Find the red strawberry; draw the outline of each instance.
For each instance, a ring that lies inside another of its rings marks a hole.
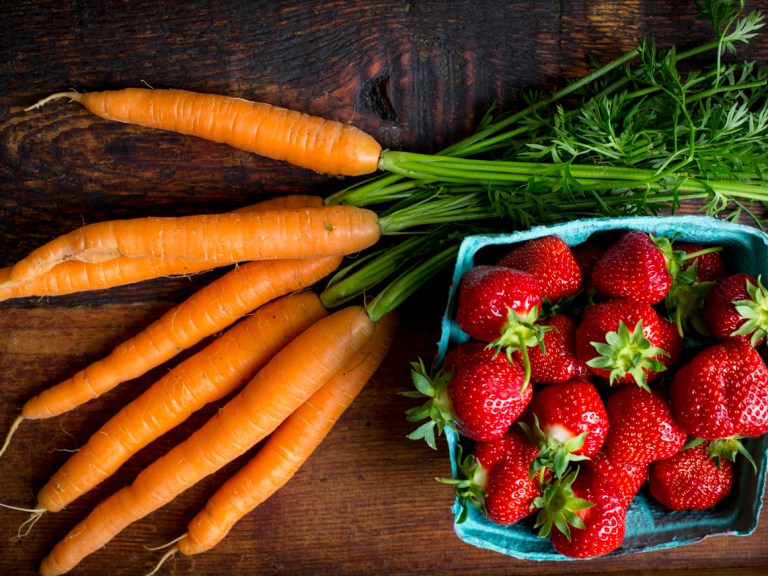
[[[510,324],[522,322],[535,323],[542,301],[540,282],[530,273],[501,266],[479,265],[467,271],[460,280],[456,318],[457,326],[471,337],[484,342],[495,342],[500,338]]]
[[[685,341],[679,332],[677,326],[662,316],[659,316],[659,328],[660,338],[657,346],[667,352],[667,355],[658,356],[657,359],[668,371],[677,365],[683,353]]]
[[[768,432],[768,368],[758,352],[748,342],[730,341],[711,345],[698,353],[675,373],[669,392],[671,407],[678,421],[690,435],[709,440],[732,439],[736,440],[740,437],[756,437]]]
[[[512,428],[502,437],[493,441],[476,443],[471,454],[463,459],[460,445],[457,453],[458,469],[457,478],[438,479],[443,483],[453,485],[462,510],[457,521],[462,522],[466,519],[470,506],[478,508],[493,522],[506,525],[513,524],[533,513],[532,503],[541,493],[541,486],[548,483],[550,476],[549,471],[543,471],[533,476],[528,475],[530,464],[536,456],[538,449],[520,430]]]
[[[686,270],[694,264],[696,269],[696,282],[703,282],[714,281],[725,276],[725,267],[719,250],[711,251],[707,248],[701,245],[695,243],[682,241],[674,241],[672,246],[675,251],[683,251],[686,255],[686,259],[680,259],[680,270]],[[695,255],[700,252],[701,254]]]
[[[512,427],[502,436],[494,440],[474,442],[472,453],[482,467],[485,474],[502,461],[517,451],[521,450],[521,446],[527,446],[530,444],[521,435],[517,428]]]
[[[596,388],[590,383],[584,380],[574,380],[543,387],[536,391],[523,416],[520,423],[526,433],[539,447],[539,453],[534,463],[532,471],[545,467],[552,469],[556,477],[561,478],[565,475],[570,462],[584,459],[596,453],[602,446],[609,429],[608,415],[602,400]]]
[[[647,387],[647,383],[653,380],[665,368],[658,358],[667,353],[660,346],[662,340],[658,314],[649,304],[626,299],[610,299],[593,305],[586,309],[576,332],[576,351],[579,359],[587,365],[593,373],[608,380],[611,385],[634,383],[642,387]]]
[[[592,287],[602,296],[616,298],[628,298],[652,304],[662,301],[667,294],[672,284],[672,278],[668,266],[668,259],[671,254],[671,244],[667,238],[652,238],[649,234],[639,231],[628,231],[595,262],[591,277]]]
[[[549,384],[568,381],[579,376],[586,376],[589,372],[585,364],[579,360],[576,354],[575,343],[576,321],[564,314],[558,314],[538,323],[542,326],[548,326],[552,328],[544,332],[542,342],[543,346],[532,346],[527,349],[531,370],[530,381],[535,384]],[[513,358],[522,364],[524,360],[521,351],[514,351]]]
[[[545,487],[544,496],[535,502],[550,506],[549,510],[545,507],[540,514],[537,524],[546,526],[547,521],[541,518],[556,516],[558,507],[572,511],[571,522],[576,524],[569,528],[567,523],[551,521],[559,528],[566,528],[552,531],[549,538],[556,551],[570,558],[591,558],[605,555],[619,547],[624,540],[626,512],[621,496],[615,485],[605,477],[582,468],[570,485],[571,496],[555,495],[548,495],[549,487]]]
[[[754,347],[764,340],[768,331],[768,293],[760,280],[746,273],[738,273],[721,278],[709,292],[704,303],[702,315],[713,336],[719,340],[740,340],[749,341]]]
[[[572,296],[581,288],[582,276],[581,270],[569,246],[558,236],[551,235],[529,240],[511,250],[499,261],[498,265],[522,270],[533,274],[540,282],[542,296],[550,301],[555,302],[564,296]]]
[[[717,464],[709,452],[709,443],[703,442],[693,447],[685,448],[670,458],[651,464],[649,474],[649,488],[653,497],[664,506],[673,510],[706,510],[724,499],[731,491],[733,484],[733,463],[727,460],[720,460]]]
[[[584,242],[571,248],[571,250],[581,270],[583,281],[591,284],[591,275],[595,264],[604,254],[608,247],[602,238],[592,236]]]
[[[412,397],[427,397],[426,403],[407,412],[410,421],[430,420],[408,436],[413,439],[424,438],[430,446],[434,446],[435,429],[440,433],[445,425],[450,425],[470,439],[485,441],[501,437],[524,410],[532,396],[531,387],[523,386],[524,376],[522,368],[516,363],[488,348],[484,343],[469,341],[451,350],[437,375],[430,377],[422,364],[414,364],[412,375],[417,391],[406,394]]]
[[[479,265],[466,272],[462,277],[459,286],[456,325],[472,338],[490,343],[499,351],[504,350],[511,360],[511,354],[517,350],[523,350],[524,386],[528,384],[530,377],[530,363],[527,357],[527,347],[540,345],[546,327],[535,325],[541,308],[542,300],[540,282],[530,273],[500,266]]]
[[[643,465],[670,457],[681,449],[686,439],[686,432],[675,420],[668,403],[659,390],[648,391],[634,386],[625,386],[617,389],[605,402],[610,421],[610,428],[603,450],[613,461],[638,465]]]
[[[615,485],[621,496],[623,506],[627,508],[647,479],[648,471],[648,465],[637,465],[615,462],[605,452],[601,451],[591,456],[589,460],[581,463],[581,470],[590,470],[596,474],[600,474]]]
[[[508,455],[489,471],[485,488],[486,494],[484,501],[485,514],[494,523],[506,525],[513,524],[532,514],[534,500],[541,495],[541,487],[549,482],[550,476],[549,470],[542,470],[531,476],[529,472],[531,464],[538,452],[536,445],[529,441],[520,431],[514,429],[509,432],[515,440]]]
[[[528,451],[535,455],[534,448],[517,429],[511,429],[499,438],[489,441],[475,442],[472,453],[464,458],[461,443],[457,447],[457,478],[437,478],[441,483],[453,485],[461,508],[457,522],[461,523],[465,520],[469,512],[470,505],[486,513],[484,501],[487,494],[485,490],[489,474],[498,464],[511,457],[518,457]]]

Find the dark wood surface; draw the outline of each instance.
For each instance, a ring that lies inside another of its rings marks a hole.
[[[75,105],[61,102],[28,114],[23,109],[49,93],[69,89],[88,90],[146,85],[222,93],[286,106],[355,124],[374,135],[385,147],[432,152],[467,134],[490,103],[512,110],[526,88],[550,89],[586,71],[589,54],[605,60],[633,47],[636,37],[652,33],[659,43],[687,45],[708,37],[706,24],[693,18],[692,2],[621,1],[403,2],[367,1],[317,3],[224,1],[173,3],[58,2],[25,0],[0,4],[0,266],[10,264],[47,239],[88,222],[129,216],[187,214],[232,209],[262,197],[295,192],[327,194],[346,183],[193,138],[101,121]],[[644,573],[719,568],[722,574],[763,573],[768,565],[768,525],[765,518],[750,537],[721,537],[671,550],[588,561],[540,564],[520,561],[461,543],[452,532],[451,490],[433,480],[451,473],[444,444],[436,451],[405,438],[412,425],[403,416],[411,401],[396,394],[409,387],[409,361],[434,356],[448,283],[442,276],[422,295],[403,307],[401,329],[388,360],[320,448],[286,487],[245,519],[214,550],[194,558],[177,557],[163,568],[161,574],[229,575],[286,574],[507,574]],[[4,433],[26,399],[99,357],[211,279],[205,275],[189,280],[159,280],[105,292],[50,299],[28,299],[0,304],[0,429]],[[49,475],[111,415],[168,369],[166,365],[66,415],[43,422],[24,422],[0,463],[0,503],[29,507]],[[0,509],[0,572],[33,575],[42,556],[98,501],[133,478],[137,472],[203,422],[218,407],[212,406],[137,455],[114,477],[61,512],[43,518],[21,539],[14,538],[26,514]],[[133,526],[77,567],[75,574],[139,574],[149,572],[161,553],[146,550],[178,536],[217,485],[237,468],[236,462]],[[764,38],[744,53],[765,61],[768,49]],[[746,3],[767,12],[768,1]]]

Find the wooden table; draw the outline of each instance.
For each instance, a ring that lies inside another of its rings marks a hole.
[[[101,89],[145,85],[222,93],[278,104],[348,122],[370,132],[387,148],[433,152],[469,133],[489,103],[511,110],[527,88],[550,89],[586,71],[589,53],[604,60],[632,48],[637,36],[653,33],[660,45],[708,39],[706,24],[692,18],[692,2],[618,1],[404,2],[366,1],[311,3],[229,0],[177,3],[20,1],[2,3],[0,43],[0,255],[7,266],[46,240],[86,222],[147,215],[176,215],[227,210],[267,196],[296,192],[327,194],[347,183],[208,142],[99,120],[73,104],[58,103],[28,114],[22,109],[53,91]],[[217,548],[196,558],[177,557],[162,569],[163,574],[227,575],[262,574],[485,574],[644,573],[705,568],[726,574],[757,573],[768,566],[768,526],[764,517],[751,537],[722,537],[666,551],[577,562],[534,564],[465,545],[452,534],[452,490],[433,481],[450,473],[445,443],[436,451],[404,437],[412,427],[403,416],[412,401],[397,394],[409,387],[409,361],[434,356],[448,281],[442,276],[423,294],[403,307],[401,332],[388,360],[316,453],[286,487],[240,523]],[[7,302],[0,305],[0,430],[6,431],[24,400],[96,359],[207,282],[210,275],[186,279],[164,279],[100,293]],[[114,412],[167,371],[166,365],[66,415],[43,422],[24,422],[0,463],[0,502],[27,507],[50,474]],[[87,511],[206,419],[218,406],[213,406],[129,460],[119,474],[60,513],[43,518],[20,540],[13,539],[26,514],[0,510],[0,573],[33,574],[41,558]],[[161,553],[146,550],[176,537],[219,483],[236,469],[236,462],[132,527],[76,568],[76,574],[137,574],[149,572]],[[766,61],[768,46],[764,36],[744,54]],[[748,2],[748,7],[768,11],[768,1]]]

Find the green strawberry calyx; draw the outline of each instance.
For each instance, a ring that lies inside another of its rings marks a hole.
[[[405,397],[427,399],[422,405],[411,408],[405,412],[409,422],[419,422],[428,420],[406,436],[410,439],[423,439],[431,448],[436,449],[436,436],[442,435],[446,426],[454,427],[454,416],[447,390],[447,385],[452,376],[452,372],[440,368],[436,373],[431,375],[420,358],[419,362],[411,362],[411,379],[415,389],[400,393]]]
[[[679,335],[683,336],[692,329],[703,336],[710,336],[711,332],[700,314],[704,304],[705,298],[715,283],[711,281],[698,281],[697,262],[694,261],[689,267],[679,272],[675,278],[669,292],[665,298],[665,306],[670,318],[674,321]]]
[[[742,442],[743,436],[735,435],[730,437],[710,440],[707,450],[708,454],[718,469],[721,467],[721,461],[723,458],[734,462],[740,453],[751,465],[755,473],[757,473],[757,465],[748,450],[744,447]],[[683,449],[694,448],[707,440],[700,438],[693,438],[684,445]]]
[[[583,447],[588,432],[586,431],[567,440],[563,441],[548,434],[541,429],[537,415],[533,415],[534,422],[532,427],[523,422],[517,422],[527,437],[539,447],[539,452],[529,466],[529,475],[532,479],[540,469],[550,468],[556,478],[563,478],[569,470],[570,463],[575,461],[590,460],[587,456],[575,453]]]
[[[719,245],[704,247],[694,252],[689,253],[683,250],[676,250],[673,243],[680,237],[680,233],[675,233],[671,238],[649,234],[650,238],[664,257],[667,267],[667,271],[672,278],[673,282],[681,272],[683,264],[693,260],[692,265],[696,264],[695,259],[706,254],[722,251],[722,246],[717,246]]]
[[[750,336],[750,343],[755,346],[768,335],[768,292],[761,282],[761,277],[758,276],[756,285],[747,279],[746,288],[750,298],[736,301],[733,303],[737,312],[747,320],[730,336],[737,336],[741,335]]]
[[[486,471],[475,456],[471,453],[464,457],[461,444],[457,444],[456,451],[457,472],[456,477],[436,477],[437,482],[453,486],[460,510],[456,522],[460,524],[464,522],[468,516],[470,506],[485,513],[485,506],[484,502],[487,495],[485,488],[487,477]]]
[[[626,375],[631,375],[637,385],[646,390],[650,391],[647,381],[645,370],[660,372],[667,368],[655,358],[659,356],[670,356],[667,352],[659,347],[651,345],[650,341],[644,336],[641,319],[631,331],[621,320],[616,331],[610,331],[605,334],[605,342],[590,342],[597,352],[597,356],[587,361],[587,365],[597,369],[610,371],[609,378],[610,386]]]
[[[501,330],[501,335],[495,340],[488,344],[488,348],[495,349],[497,354],[503,350],[510,362],[515,361],[512,357],[513,352],[520,351],[523,361],[524,377],[521,392],[525,390],[530,381],[531,371],[530,361],[527,348],[533,346],[539,346],[544,353],[544,345],[543,338],[545,333],[554,327],[535,323],[539,318],[539,306],[534,306],[528,311],[522,313],[508,307],[507,318]]]
[[[578,512],[593,506],[591,502],[575,496],[572,489],[572,485],[578,473],[578,467],[564,477],[548,483],[542,487],[542,494],[534,499],[531,506],[533,510],[538,509],[537,516],[534,529],[539,529],[538,536],[542,538],[549,536],[553,527],[560,531],[570,540],[570,526],[581,529],[585,526]]]

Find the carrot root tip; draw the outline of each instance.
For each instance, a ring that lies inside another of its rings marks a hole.
[[[161,567],[173,556],[178,552],[178,547],[174,546],[170,549],[162,556],[153,570],[144,576],[152,576],[158,573]],[[174,543],[180,539],[186,536],[186,534],[176,540]]]
[[[187,532],[178,537],[166,543],[159,546],[152,547],[146,546],[144,547],[149,551],[155,551],[165,549],[176,544],[180,541],[187,537]]]
[[[2,503],[0,503],[0,507],[11,510],[30,513],[30,515],[18,528],[17,535],[12,539],[16,541],[20,540],[29,534],[35,524],[43,515],[47,510],[44,508],[36,508],[32,509],[14,506]]]
[[[25,112],[31,111],[42,107],[54,100],[65,98],[70,98],[71,100],[78,101],[80,100],[80,95],[72,89],[71,91],[55,93],[48,96],[40,100],[34,104],[24,109]]]
[[[18,416],[14,421],[11,426],[7,434],[3,444],[0,448],[0,456],[2,456],[7,449],[10,443],[11,438],[21,423],[25,418],[22,416]]]

